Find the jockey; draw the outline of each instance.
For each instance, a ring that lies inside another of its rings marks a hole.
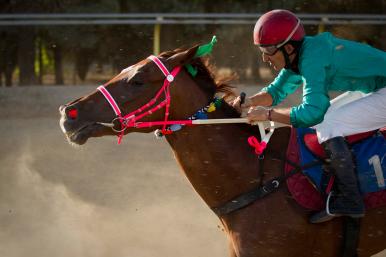
[[[329,159],[331,172],[335,175],[336,189],[329,196],[327,200],[326,209],[311,216],[310,223],[318,223],[326,221],[338,216],[348,216],[356,218],[364,216],[365,209],[362,197],[358,187],[352,155],[344,137],[351,135],[384,127],[386,123],[386,52],[374,48],[368,45],[337,38],[329,33],[324,33],[314,36],[306,36],[301,21],[292,12],[285,10],[273,10],[262,15],[255,24],[253,35],[255,44],[259,49],[262,55],[262,60],[267,63],[275,70],[280,71],[278,75],[272,83],[253,96],[246,98],[242,108],[249,108],[247,118],[252,123],[258,121],[270,120],[292,125],[294,127],[315,127],[318,139],[324,148]],[[328,94],[329,90],[342,91],[360,91],[368,95],[336,108],[330,108],[330,99]],[[278,104],[289,94],[293,93],[299,86],[303,86],[303,98],[301,104],[290,108],[271,108]],[[234,108],[240,108],[240,96],[233,103]],[[264,106],[269,108],[252,108],[256,106]]]

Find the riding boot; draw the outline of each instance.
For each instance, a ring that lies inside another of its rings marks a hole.
[[[310,223],[319,223],[327,221],[339,216],[348,216],[354,218],[359,218],[364,216],[365,209],[362,197],[359,190],[354,164],[351,152],[344,138],[342,137],[335,137],[322,144],[330,161],[330,164],[328,168],[335,176],[335,188],[328,196],[325,210],[315,214],[310,217]]]

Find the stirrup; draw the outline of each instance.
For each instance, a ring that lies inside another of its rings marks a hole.
[[[353,218],[361,218],[365,216],[365,214],[363,213],[336,213],[338,214],[332,213],[330,211],[330,199],[333,194],[333,191],[331,191],[328,196],[325,210],[324,210],[312,215],[309,219],[309,222],[314,224],[319,223],[325,222],[333,219],[337,217],[345,216]]]
[[[329,205],[330,199],[333,193],[333,191],[331,191],[327,197],[326,206],[325,210],[319,212],[314,214],[309,218],[309,222],[315,224],[324,222],[332,220],[333,218],[341,216],[341,215],[331,213],[330,210]]]

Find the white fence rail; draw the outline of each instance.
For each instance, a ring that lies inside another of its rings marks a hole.
[[[261,13],[169,13],[115,13],[105,14],[85,13],[71,14],[0,14],[0,26],[32,26],[85,25],[97,25],[152,24],[244,24],[254,24]],[[317,25],[324,24],[328,25],[341,24],[355,24],[386,25],[386,14],[297,14],[305,25]]]

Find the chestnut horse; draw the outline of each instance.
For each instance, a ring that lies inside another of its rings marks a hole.
[[[285,156],[290,134],[289,127],[276,129],[265,151],[264,168],[252,149],[246,142],[251,133],[258,135],[258,128],[245,124],[219,124],[213,125],[185,126],[180,130],[170,134],[166,133],[165,138],[173,150],[177,160],[196,191],[210,208],[219,207],[239,196],[254,189],[271,178],[282,175],[284,163],[278,156]],[[285,186],[281,186],[276,192],[254,202],[245,207],[227,214],[218,215],[229,239],[230,256],[246,257],[253,256],[275,257],[294,256],[317,256],[332,257],[341,256],[343,218],[337,218],[332,221],[321,224],[308,224],[308,218],[310,213],[296,204]],[[175,78],[170,79],[170,102],[168,120],[185,120],[200,109],[208,104],[217,92],[229,93],[231,88],[216,81],[213,74],[201,58],[194,58],[197,46],[184,50],[178,49],[160,54],[157,59],[170,71],[178,67],[182,67]],[[92,93],[60,107],[62,129],[71,143],[80,145],[85,143],[88,138],[119,134],[120,126],[126,129],[121,133],[142,132],[149,133],[160,127],[139,128],[134,126],[127,126],[112,107],[100,90]],[[124,70],[104,86],[119,108],[123,115],[137,110],[153,99],[164,83],[166,75],[150,57]],[[386,249],[386,207],[374,210],[369,210],[362,220],[358,249],[358,257],[370,256]],[[208,113],[208,119],[231,118],[241,117],[236,110],[223,101],[222,105],[216,111]],[[138,122],[165,121],[165,113],[163,109],[148,113]],[[184,66],[188,63],[197,69],[197,74],[193,77]],[[105,124],[114,124],[114,131]]]

